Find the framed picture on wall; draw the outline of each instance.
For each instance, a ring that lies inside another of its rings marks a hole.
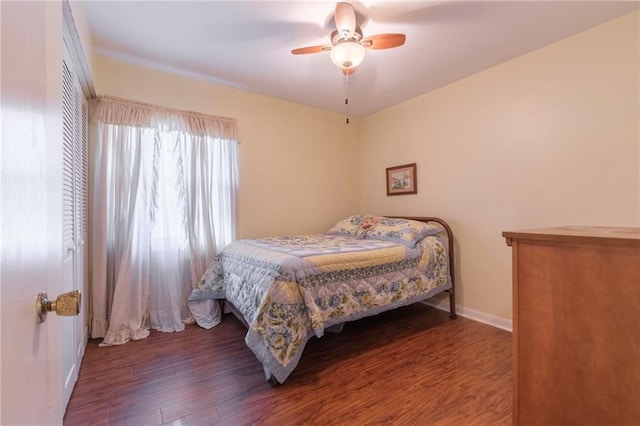
[[[386,175],[387,195],[417,194],[417,186],[416,163],[386,168]]]

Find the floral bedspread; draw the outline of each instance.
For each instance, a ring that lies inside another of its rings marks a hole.
[[[413,249],[394,242],[324,234],[290,237],[279,237],[237,241],[226,247],[210,264],[202,278],[195,286],[189,298],[189,305],[196,319],[198,310],[206,309],[211,299],[226,298],[241,311],[250,327],[245,338],[247,344],[269,372],[282,384],[297,364],[308,339],[314,335],[320,338],[328,327],[413,303],[451,288],[447,250],[440,236],[426,236]]]

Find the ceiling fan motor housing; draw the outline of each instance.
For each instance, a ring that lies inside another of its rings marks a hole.
[[[360,42],[361,39],[363,34],[361,28],[358,26],[356,26],[354,32],[353,30],[353,35],[354,36],[349,39],[345,39],[341,33],[337,30],[333,31],[331,35],[331,42],[334,46],[338,44],[339,42],[344,41],[351,40],[356,42]]]

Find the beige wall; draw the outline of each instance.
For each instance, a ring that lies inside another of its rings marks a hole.
[[[111,95],[171,107],[236,118],[239,124],[240,140],[240,238],[322,232],[340,219],[360,211],[360,171],[359,120],[353,120],[347,126],[343,116],[190,78],[170,74],[100,56],[94,56],[93,77],[98,95]]]
[[[639,16],[636,12],[525,55],[364,119],[362,123],[362,207],[365,212],[384,214],[435,215],[447,219],[457,236],[458,303],[467,308],[505,319],[511,319],[511,252],[501,236],[501,231],[535,227],[576,224],[583,225],[640,226],[639,51]],[[385,167],[413,162],[418,166],[418,195],[387,197],[385,191]]]

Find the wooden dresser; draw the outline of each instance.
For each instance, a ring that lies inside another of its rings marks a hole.
[[[508,245],[512,247],[513,267],[513,333],[514,385],[513,424],[529,425],[640,425],[640,228],[576,227],[558,227],[502,233]]]

